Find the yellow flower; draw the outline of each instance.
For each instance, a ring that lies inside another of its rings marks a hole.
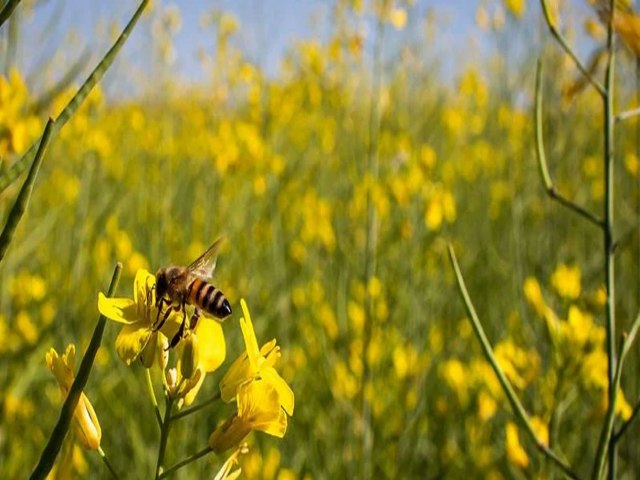
[[[576,299],[580,296],[581,290],[581,273],[579,267],[570,267],[560,263],[551,277],[551,283],[554,288],[562,297],[570,299]]]
[[[101,435],[101,428],[92,405],[86,395],[82,392],[74,412],[73,423],[73,427],[75,435],[81,445],[88,450],[96,450],[100,447]],[[75,346],[70,344],[63,355],[59,356],[55,349],[51,348],[46,355],[46,362],[48,367],[55,377],[59,384],[62,395],[65,399],[73,383],[74,379],[75,355]]]
[[[523,469],[527,468],[529,464],[529,459],[527,454],[521,445],[519,439],[517,426],[513,423],[509,422],[506,427],[506,444],[507,456],[511,463]]]
[[[264,345],[259,349],[250,315],[245,301],[241,298],[241,305],[244,315],[240,320],[246,351],[236,359],[220,382],[221,398],[226,402],[230,402],[239,394],[240,388],[253,380],[261,379],[273,386],[279,397],[282,407],[289,415],[293,415],[294,405],[294,394],[282,377],[276,372],[274,365],[280,355],[280,348],[276,346],[276,340],[274,339]]]
[[[279,438],[285,435],[287,427],[287,416],[281,402],[280,392],[268,381],[264,379],[258,379],[243,384],[238,388],[237,399],[238,410],[222,425],[213,432],[209,439],[209,444],[215,453],[221,453],[238,444],[252,431],[257,430]]]
[[[138,357],[145,347],[155,348],[156,339],[151,337],[157,333],[153,331],[153,325],[157,318],[158,313],[155,304],[155,276],[142,268],[135,274],[133,300],[128,298],[108,298],[100,292],[98,299],[98,308],[101,314],[112,320],[124,324],[116,340],[116,350],[121,359],[128,365]],[[176,334],[182,319],[182,312],[171,311],[170,316],[159,331],[168,338],[172,338]]]

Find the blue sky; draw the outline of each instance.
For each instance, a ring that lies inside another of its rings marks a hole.
[[[275,72],[284,53],[298,39],[322,37],[327,28],[328,13],[333,1],[309,0],[286,1],[282,0],[155,0],[157,8],[174,4],[181,10],[182,27],[175,39],[177,61],[169,69],[171,76],[194,84],[207,78],[196,57],[199,49],[214,50],[213,32],[201,29],[199,20],[202,14],[217,8],[232,12],[240,22],[241,28],[240,42],[250,57],[269,72]],[[109,33],[114,25],[119,31],[139,4],[134,0],[89,1],[85,0],[46,0],[29,15],[21,12],[20,23],[23,40],[16,55],[22,68],[28,70],[57,52],[51,77],[59,76],[84,49],[89,49],[94,55],[86,70],[107,50],[112,40]],[[455,74],[455,66],[478,58],[477,51],[486,48],[487,36],[483,37],[475,25],[475,16],[478,0],[452,0],[446,1],[416,0],[412,13],[412,21],[421,21],[427,9],[433,9],[439,17],[437,45],[425,45],[425,50],[433,50],[442,62],[445,75]],[[105,78],[108,91],[128,90],[122,79],[131,76],[145,77],[144,66],[149,57],[149,28],[148,23],[134,31],[120,59]],[[484,0],[485,5],[497,6],[501,0]],[[539,4],[530,0],[527,8],[538,10]],[[401,39],[402,33],[395,33],[397,39]],[[69,39],[69,31],[76,33]]]
[[[284,52],[297,39],[322,36],[331,2],[318,0],[184,0],[180,1],[154,0],[157,6],[177,5],[181,12],[182,27],[176,38],[177,62],[171,67],[175,76],[187,81],[198,82],[206,77],[197,60],[198,48],[213,49],[212,33],[201,29],[199,19],[202,14],[216,8],[231,12],[237,17],[241,25],[241,43],[253,60],[269,71],[275,71]],[[97,54],[108,49],[110,27],[117,24],[120,29],[135,9],[138,2],[131,0],[90,1],[84,0],[48,0],[28,15],[21,11],[20,22],[23,40],[17,54],[20,65],[27,70],[38,62],[51,56],[58,46],[58,65],[67,65],[87,47]],[[451,51],[463,52],[467,37],[473,34],[475,10],[478,0],[418,1],[412,12],[421,19],[428,8],[433,8],[447,20],[438,39],[450,44]],[[149,38],[142,31],[134,31],[124,54],[138,64],[147,52],[145,42]],[[70,30],[77,33],[70,43],[68,34]],[[321,20],[313,26],[313,18]]]

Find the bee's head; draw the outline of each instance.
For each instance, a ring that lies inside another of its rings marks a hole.
[[[156,305],[160,304],[161,299],[164,298],[165,294],[167,293],[169,281],[167,274],[167,268],[162,268],[157,271],[156,276]]]

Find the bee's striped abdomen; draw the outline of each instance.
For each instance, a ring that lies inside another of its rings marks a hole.
[[[231,313],[231,309],[229,303],[221,290],[199,278],[195,278],[188,287],[188,302],[206,312],[220,319],[227,317]]]

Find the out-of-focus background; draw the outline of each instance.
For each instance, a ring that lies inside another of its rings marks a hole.
[[[533,92],[537,57],[544,62],[544,132],[551,173],[559,191],[600,215],[603,199],[602,104],[548,34],[539,3],[525,0],[433,1],[350,0],[310,1],[153,1],[102,82],[52,144],[45,159],[27,213],[0,268],[0,468],[3,478],[21,478],[32,468],[57,418],[61,394],[43,362],[46,350],[76,343],[82,352],[96,323],[98,291],[105,291],[116,260],[125,264],[118,296],[130,296],[136,270],[191,262],[221,233],[227,236],[214,279],[239,313],[239,298],[247,299],[260,344],[275,337],[283,352],[277,367],[296,394],[296,409],[283,440],[254,433],[241,465],[247,478],[510,478],[552,478],[554,471],[517,428],[513,415],[467,321],[446,253],[446,242],[454,243],[472,297],[500,362],[531,415],[536,430],[581,472],[589,472],[606,406],[606,360],[603,323],[603,249],[600,231],[547,198],[538,174],[533,141]],[[136,1],[24,0],[0,31],[0,169],[5,169],[38,138],[48,115],[56,116],[114,40],[137,6]],[[140,366],[127,367],[114,352],[117,325],[109,325],[86,390],[103,425],[102,443],[116,469],[129,478],[147,478],[155,467],[158,432]],[[638,308],[638,134],[634,120],[621,125],[616,145],[619,332],[628,327]],[[594,74],[601,75],[605,28],[589,2],[550,1],[558,25]],[[173,426],[167,457],[170,464],[201,448],[216,425],[232,408],[219,406],[210,419],[204,414]],[[618,109],[633,108],[636,88],[636,56],[622,41],[617,55]],[[628,418],[640,392],[638,348],[634,348],[623,378],[617,421]],[[243,348],[237,313],[224,324],[228,355],[226,364],[206,381],[199,396],[214,394],[221,375]],[[621,478],[634,478],[640,469],[640,443],[630,440],[619,445]],[[72,464],[76,474],[87,479],[106,474],[97,456],[77,450]],[[175,478],[212,478],[224,459],[210,456],[181,470]],[[18,188],[14,185],[0,196],[4,219]],[[638,437],[636,425],[626,439]]]

